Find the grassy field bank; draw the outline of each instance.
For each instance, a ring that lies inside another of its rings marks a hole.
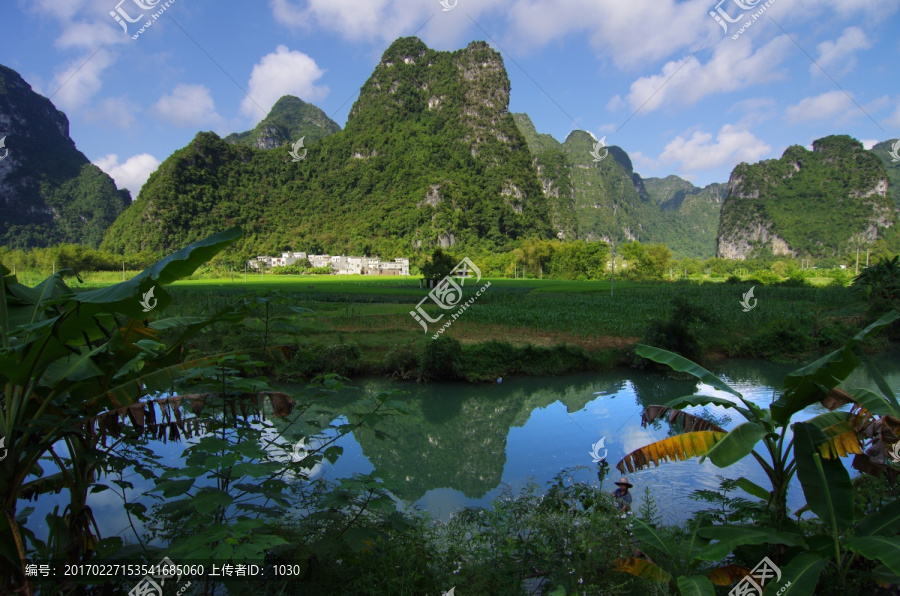
[[[324,371],[348,375],[389,374],[406,378],[419,377],[423,360],[434,361],[436,349],[457,364],[437,376],[484,380],[505,374],[555,374],[635,363],[630,347],[642,340],[704,360],[726,357],[804,358],[848,339],[864,320],[866,301],[842,286],[812,287],[763,286],[757,283],[617,282],[611,294],[610,282],[494,279],[466,285],[463,301],[474,296],[478,287],[490,280],[491,285],[442,335],[444,347],[434,346],[433,335],[448,317],[424,330],[409,313],[428,293],[415,278],[378,278],[354,276],[253,276],[225,279],[186,280],[169,287],[174,299],[166,315],[202,315],[226,307],[246,296],[256,296],[255,315],[245,326],[217,328],[191,347],[199,351],[282,346],[282,374],[305,377]],[[754,287],[753,308],[746,312],[740,303],[750,287]],[[445,312],[428,300],[425,309],[434,318]],[[309,312],[295,313],[289,307],[303,307]]]

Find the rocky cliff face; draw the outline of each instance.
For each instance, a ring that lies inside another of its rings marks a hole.
[[[841,255],[872,244],[898,222],[897,210],[888,195],[889,183],[886,170],[880,159],[854,139],[842,135],[826,137],[813,142],[813,152],[799,146],[789,147],[780,159],[764,161],[754,165],[740,164],[733,171],[728,184],[728,194],[722,209],[717,242],[717,256],[724,258],[745,259],[758,252],[798,256],[828,257]]]
[[[104,232],[131,200],[128,191],[120,193],[111,178],[91,163],[76,147],[69,135],[69,119],[47,99],[39,95],[13,70],[0,65],[0,134],[4,147],[0,148],[0,245],[24,248],[66,242],[98,246]]]

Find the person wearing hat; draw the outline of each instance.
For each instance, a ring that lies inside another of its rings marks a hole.
[[[632,501],[632,496],[629,492],[629,488],[633,487],[633,485],[629,483],[627,478],[623,476],[619,481],[614,483],[619,487],[612,494],[615,499],[616,505],[621,512],[625,513],[630,509]]]

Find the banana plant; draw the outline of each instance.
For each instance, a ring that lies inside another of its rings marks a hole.
[[[68,270],[58,272],[33,288],[21,284],[0,264],[0,382],[4,392],[0,414],[0,434],[9,454],[0,464],[0,592],[20,591],[31,595],[31,586],[24,578],[26,548],[23,517],[16,515],[17,499],[67,487],[73,499],[67,511],[69,557],[76,560],[89,556],[96,546],[91,515],[85,504],[86,491],[95,480],[98,466],[84,463],[97,459],[95,422],[104,412],[132,407],[145,395],[169,389],[178,376],[209,359],[181,361],[181,344],[195,333],[216,320],[240,320],[247,313],[239,308],[227,309],[207,319],[167,319],[150,323],[149,318],[164,309],[172,300],[163,287],[194,272],[197,267],[240,237],[240,229],[234,228],[195,243],[159,261],[130,280],[109,287],[77,293],[65,284],[64,275],[78,275]],[[53,450],[58,442],[67,446],[69,463],[79,462],[78,466],[61,466],[61,473],[44,478],[39,462],[48,458],[64,463]],[[159,331],[165,328],[177,328],[182,332],[169,347],[159,341]]]
[[[669,584],[671,588],[679,590],[683,595],[715,596],[715,585],[726,586],[745,576],[751,570],[736,564],[727,564],[709,568],[709,563],[697,557],[710,543],[710,539],[700,535],[699,531],[708,521],[701,515],[691,520],[689,528],[690,534],[683,540],[676,540],[667,532],[658,530],[644,520],[636,517],[633,521],[633,532],[644,548],[651,548],[660,553],[667,561],[668,571],[648,557],[633,557],[615,560],[613,564],[615,570],[650,580]]]
[[[782,395],[766,409],[761,408],[707,370],[692,361],[662,349],[639,345],[635,351],[638,355],[694,376],[704,383],[731,395],[733,399],[699,394],[678,398],[663,405],[647,408],[641,421],[646,424],[658,418],[684,416],[683,408],[713,404],[735,410],[746,420],[729,432],[711,423],[698,423],[696,417],[685,417],[687,432],[652,443],[627,454],[616,466],[622,473],[635,471],[663,461],[683,461],[694,457],[707,458],[718,467],[725,468],[750,455],[758,462],[770,482],[770,491],[744,477],[738,478],[738,484],[744,491],[766,501],[773,514],[776,527],[783,527],[787,519],[787,490],[797,469],[792,453],[793,439],[787,437],[791,417],[810,405],[840,395],[837,387],[863,360],[857,355],[859,343],[869,334],[888,325],[900,317],[900,313],[891,312],[860,332],[841,348],[808,365],[786,375]],[[826,457],[863,453],[855,431],[842,413],[830,412],[813,418],[810,422],[822,431],[825,442],[818,446]]]
[[[714,403],[738,411],[747,421],[729,431],[685,417],[685,433],[650,444],[627,455],[616,466],[629,472],[670,459],[680,461],[693,457],[709,458],[717,467],[726,467],[751,454],[760,464],[772,484],[771,492],[742,477],[737,484],[749,494],[765,499],[774,512],[775,527],[716,526],[698,529],[698,536],[716,541],[694,556],[700,560],[716,562],[742,544],[782,544],[796,554],[782,570],[780,585],[785,586],[781,594],[812,594],[821,573],[831,563],[841,583],[859,556],[881,562],[874,576],[887,583],[900,581],[900,540],[895,536],[900,526],[900,502],[893,501],[852,529],[853,517],[852,485],[840,457],[861,453],[859,429],[873,426],[870,412],[886,416],[895,411],[896,398],[881,376],[875,377],[884,397],[867,390],[843,391],[837,387],[861,364],[875,370],[858,346],[867,335],[896,321],[900,315],[893,311],[866,328],[839,349],[787,375],[782,394],[765,410],[746,400],[742,395],[700,366],[676,354],[643,345],[637,349],[637,354],[695,376],[705,383],[735,396],[737,401],[701,395],[676,399],[661,407],[653,407],[644,413],[644,423],[667,415],[671,419],[684,414],[680,408]],[[796,473],[807,500],[807,506],[829,530],[829,536],[804,537],[797,527],[786,520],[787,487]],[[792,416],[818,402],[834,407],[855,399],[859,408],[850,412],[830,411],[790,426]],[[690,584],[679,582],[682,593],[710,593],[701,579]],[[755,449],[761,442],[767,453],[768,460]],[[789,426],[794,430],[785,444]]]

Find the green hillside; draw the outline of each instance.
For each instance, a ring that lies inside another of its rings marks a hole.
[[[704,258],[714,257],[719,210],[724,196],[724,184],[713,184],[701,189],[676,176],[644,180],[637,174],[627,153],[617,146],[606,147],[609,156],[597,162],[591,152],[597,140],[585,131],[573,131],[562,144],[550,135],[537,132],[531,119],[525,114],[513,115],[534,156],[534,162],[553,213],[555,226],[566,238],[633,240],[650,243],[667,243],[677,256]]]
[[[767,160],[751,165],[742,162],[733,170],[729,184],[729,193],[722,210],[719,229],[718,256],[728,258],[745,258],[760,250],[798,256],[831,257],[843,255],[856,250],[857,246],[871,246],[898,222],[894,204],[888,195],[888,175],[882,160],[862,146],[860,142],[846,135],[835,135],[816,140],[812,152],[801,146],[790,146],[780,159]]]
[[[237,223],[245,228],[244,253],[292,247],[313,251],[377,254],[383,258],[447,245],[505,251],[516,239],[527,236],[552,237],[551,210],[541,188],[526,143],[508,111],[509,81],[500,55],[482,41],[455,52],[434,52],[416,38],[401,38],[392,44],[362,89],[344,129],[312,143],[304,160],[293,163],[286,147],[266,151],[225,142],[212,133],[200,133],[189,146],[172,154],[151,177],[133,205],[119,218],[104,239],[103,247],[115,251],[168,250]]]
[[[119,191],[111,178],[87,159],[76,147],[69,135],[68,118],[46,98],[34,92],[16,71],[0,65],[0,123],[4,123],[0,136],[4,138],[6,156],[0,163],[0,245],[18,248],[42,247],[60,243],[77,243],[97,247],[105,231],[131,200],[127,190]]]
[[[304,138],[304,147],[313,143],[340,130],[340,126],[326,115],[321,109],[296,97],[287,95],[279,99],[268,114],[253,130],[240,133],[234,133],[224,138],[226,142],[249,146],[259,149],[271,149],[287,145],[292,145],[300,139]]]

